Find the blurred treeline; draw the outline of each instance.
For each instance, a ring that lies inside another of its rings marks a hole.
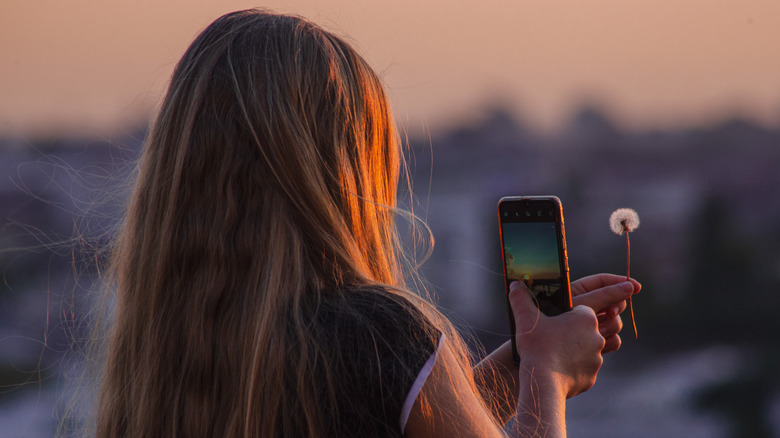
[[[84,353],[92,343],[91,327],[98,310],[95,306],[103,285],[100,273],[106,266],[109,240],[115,231],[129,190],[128,183],[146,131],[141,130],[120,138],[82,138],[0,139],[0,290],[0,436],[54,436],[59,420],[65,416],[75,386],[81,385]]]
[[[736,347],[745,361],[738,376],[700,390],[696,406],[733,419],[735,435],[772,436],[768,407],[777,398],[780,332],[775,314],[780,299],[780,125],[768,127],[737,119],[700,127],[670,131],[625,131],[612,124],[607,116],[592,108],[581,109],[558,134],[539,135],[501,108],[486,111],[484,117],[435,135],[411,136],[406,154],[415,196],[402,189],[400,202],[428,222],[436,242],[432,255],[420,271],[440,305],[489,348],[506,339],[507,329],[496,210],[498,198],[510,195],[555,194],[563,201],[572,279],[598,272],[625,273],[625,240],[608,231],[607,216],[618,207],[637,209],[643,223],[632,236],[632,274],[645,286],[634,302],[640,337],[634,341],[625,330],[622,360],[628,366],[639,367],[665,356],[714,345]],[[99,269],[105,268],[106,246],[121,216],[133,166],[146,132],[142,130],[118,139],[0,139],[0,276],[0,411],[29,391],[61,385],[62,365],[83,351],[89,328]]]

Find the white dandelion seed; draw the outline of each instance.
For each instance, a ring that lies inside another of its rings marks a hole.
[[[628,208],[621,208],[614,211],[610,216],[609,221],[611,230],[616,234],[621,235],[625,232],[631,232],[638,228],[640,222],[639,217],[635,210]]]

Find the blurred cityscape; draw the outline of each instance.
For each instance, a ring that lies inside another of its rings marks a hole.
[[[624,131],[596,108],[584,107],[556,134],[540,135],[497,106],[477,121],[435,135],[410,138],[407,159],[415,195],[402,188],[399,201],[428,223],[435,239],[434,251],[420,270],[430,293],[473,341],[478,356],[480,344],[489,349],[508,339],[496,207],[501,196],[555,194],[563,201],[572,279],[599,272],[625,273],[625,240],[609,231],[607,219],[614,209],[627,206],[638,211],[642,223],[632,235],[632,275],[644,285],[634,302],[639,338],[624,330],[622,350],[608,355],[595,388],[569,402],[569,433],[573,436],[626,437],[688,436],[695,437],[780,437],[780,332],[775,314],[780,297],[780,123],[770,128],[739,119],[677,131]],[[147,133],[143,129],[118,139],[0,139],[0,275],[0,437],[53,436],[77,388],[87,386],[80,373],[94,306],[97,273],[106,259],[103,250],[120,218],[136,156]]]

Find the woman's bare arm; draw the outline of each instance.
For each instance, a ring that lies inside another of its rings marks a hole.
[[[474,391],[445,339],[433,368],[413,406],[405,430],[405,436],[411,438],[424,438],[439,437],[443,438],[458,437],[504,437],[503,432],[484,406],[479,397]]]

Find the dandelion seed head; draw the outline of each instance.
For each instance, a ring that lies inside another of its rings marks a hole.
[[[618,235],[622,235],[624,231],[631,232],[638,228],[640,222],[639,217],[635,210],[628,208],[621,208],[616,210],[610,215],[609,222],[611,230]]]

